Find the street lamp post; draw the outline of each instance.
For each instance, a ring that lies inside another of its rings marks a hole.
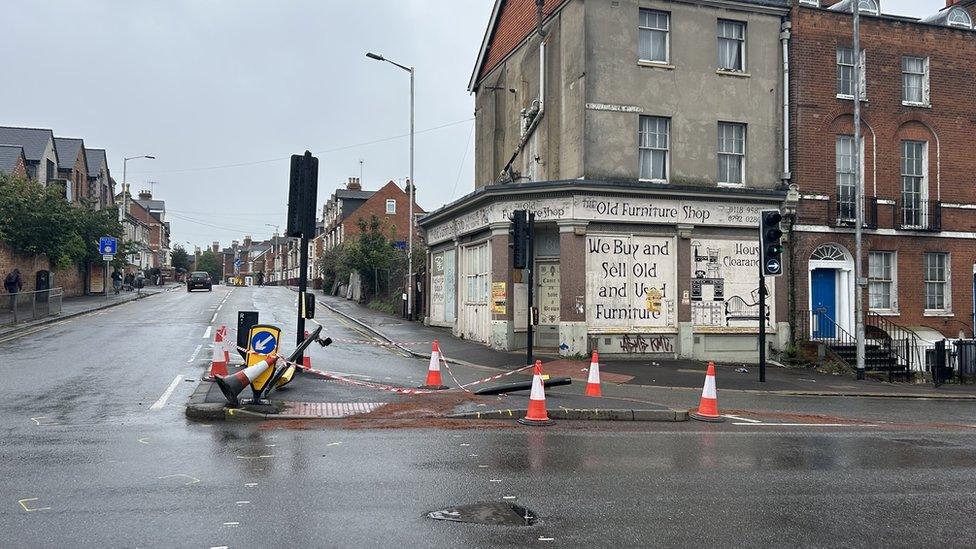
[[[120,208],[119,217],[120,222],[124,222],[124,217],[127,207],[127,161],[135,159],[155,159],[155,156],[151,155],[137,155],[139,156],[124,157],[123,162],[123,174],[122,197],[122,208]]]
[[[414,107],[415,101],[414,85],[415,77],[415,68],[411,66],[405,66],[390,60],[379,54],[367,51],[366,56],[375,60],[387,62],[410,73],[410,165],[409,169],[410,187],[408,195],[409,201],[408,240],[408,273],[407,296],[407,315],[409,319],[413,320],[413,303],[414,287],[412,263],[412,259],[414,232],[414,213],[415,191],[414,166],[415,111]]]

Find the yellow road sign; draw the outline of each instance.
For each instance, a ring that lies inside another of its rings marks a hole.
[[[268,355],[278,352],[280,342],[281,330],[275,326],[258,324],[251,327],[248,333],[248,343],[247,366],[251,366],[265,359]],[[260,391],[272,376],[274,368],[268,368],[264,373],[254,380],[251,384],[255,390]]]

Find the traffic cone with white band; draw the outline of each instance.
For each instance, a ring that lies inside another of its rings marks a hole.
[[[589,368],[588,379],[585,394],[592,397],[602,397],[598,356],[598,354],[595,350],[592,354],[591,364]]]
[[[215,341],[213,346],[211,363],[209,373],[204,377],[207,379],[212,380],[218,376],[224,376],[228,375],[228,362],[225,355],[225,351],[220,343],[218,343],[221,337],[219,331],[215,337]]]
[[[440,370],[440,353],[438,340],[433,341],[431,355],[425,385],[420,388],[426,389],[439,390],[449,388],[443,385]]]
[[[709,362],[699,407],[696,411],[689,414],[693,419],[708,422],[720,422],[724,421],[718,411],[715,372],[715,367],[714,362]]]
[[[230,350],[228,346],[228,334],[226,326],[222,325],[217,332],[217,337],[216,342],[222,343],[223,355],[225,364],[229,364],[230,360]]]
[[[548,416],[545,403],[545,398],[544,385],[542,377],[541,360],[536,360],[535,365],[528,409],[525,417],[518,419],[518,422],[524,425],[531,425],[535,426],[550,425],[554,423]]]
[[[238,395],[256,379],[266,372],[269,368],[273,368],[278,359],[277,355],[271,354],[263,360],[253,365],[231,375],[221,376],[216,376],[215,381],[227,400],[232,405],[237,406],[239,403]]]

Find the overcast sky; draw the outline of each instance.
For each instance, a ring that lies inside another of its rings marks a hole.
[[[284,225],[287,199],[288,155],[310,149],[320,158],[319,205],[350,176],[359,176],[363,160],[365,189],[373,190],[392,179],[402,181],[408,172],[408,73],[363,56],[370,50],[417,69],[416,172],[419,205],[430,210],[473,190],[473,100],[466,88],[494,0],[272,0],[176,1],[86,0],[82,2],[43,0],[4,0],[0,50],[5,53],[0,99],[0,124],[52,128],[57,136],[84,138],[87,147],[106,148],[115,180],[122,182],[122,156],[155,155],[158,159],[129,161],[128,180],[134,194],[154,180],[154,197],[166,200],[173,241],[204,245],[215,239],[224,244],[247,233],[260,240],[275,231],[265,224]],[[944,0],[882,0],[883,12],[916,16],[929,15],[945,5]]]

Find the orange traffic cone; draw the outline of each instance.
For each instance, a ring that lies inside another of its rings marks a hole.
[[[440,370],[440,353],[438,341],[434,340],[432,347],[431,356],[425,384],[422,388],[436,390],[449,389],[442,382]]]
[[[265,373],[269,368],[273,368],[278,359],[277,355],[269,355],[263,360],[232,375],[220,376],[215,376],[215,381],[229,403],[235,406],[239,405],[238,395],[249,385],[256,379]]]
[[[217,342],[215,337],[215,342],[213,347],[211,363],[209,373],[204,377],[207,379],[212,380],[218,376],[224,376],[228,375],[228,362],[225,357],[225,352]]]
[[[588,378],[585,395],[593,397],[602,397],[598,357],[598,353],[595,350],[592,354],[591,363],[589,369]]]
[[[544,386],[542,378],[541,360],[537,360],[535,364],[532,384],[528,409],[525,417],[518,419],[518,422],[524,425],[532,425],[537,426],[546,425],[550,425],[554,423],[548,416],[546,409]]]
[[[708,365],[702,394],[699,407],[696,411],[689,414],[693,419],[708,422],[723,422],[724,418],[719,415],[717,403],[717,397],[714,362],[709,362]]]

